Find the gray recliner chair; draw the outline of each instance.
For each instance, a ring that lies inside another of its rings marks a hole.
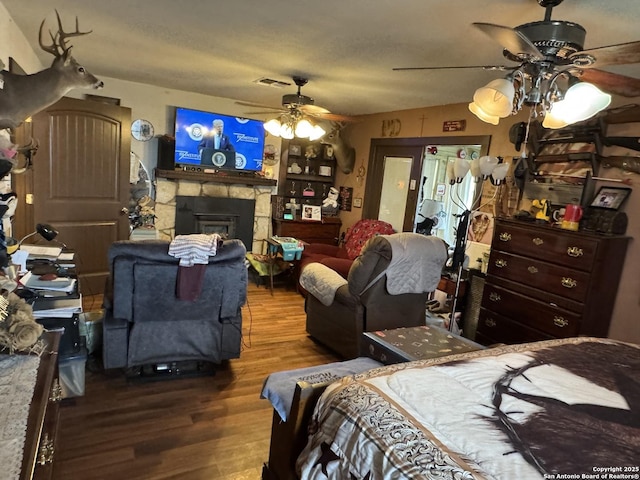
[[[245,304],[247,293],[247,269],[245,265],[246,248],[240,240],[226,240],[219,245],[215,256],[211,256],[198,285],[202,287],[197,295],[190,294],[193,300],[183,300],[177,287],[179,269],[184,269],[182,277],[188,283],[188,267],[179,267],[179,260],[168,254],[169,242],[161,240],[133,241],[118,241],[113,243],[109,251],[110,274],[104,298],[105,315],[103,323],[103,362],[106,369],[123,368],[191,361],[217,363],[240,356],[242,331],[241,307]]]
[[[305,303],[306,319],[306,329],[310,336],[347,359],[354,358],[362,354],[360,345],[363,332],[426,325],[426,306],[430,293],[436,289],[441,278],[441,273],[447,258],[447,248],[445,242],[438,238],[412,233],[398,233],[390,235],[380,235],[369,239],[350,268],[347,280],[325,265],[318,263],[309,263],[301,273],[300,283],[308,292]]]

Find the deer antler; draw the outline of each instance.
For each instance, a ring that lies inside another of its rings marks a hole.
[[[55,10],[58,23],[58,32],[54,35],[49,29],[49,34],[52,41],[51,45],[44,45],[42,38],[42,32],[46,19],[43,20],[40,26],[39,33],[39,43],[41,48],[45,51],[57,57],[61,57],[67,54],[72,47],[73,46],[67,46],[66,42],[68,38],[79,36],[86,35],[92,32],[91,30],[87,32],[81,32],[79,29],[79,21],[76,15],[76,32],[65,32],[62,23],[60,16],[57,10]]]

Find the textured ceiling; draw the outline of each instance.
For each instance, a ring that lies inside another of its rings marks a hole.
[[[394,72],[391,68],[412,66],[513,65],[502,56],[502,46],[471,26],[471,22],[488,22],[511,27],[543,19],[544,11],[535,0],[295,0],[193,0],[189,1],[161,0],[57,0],[54,5],[48,0],[0,0],[34,48],[44,64],[50,64],[51,56],[38,48],[38,28],[44,17],[52,29],[56,28],[54,8],[58,8],[67,31],[74,28],[74,17],[78,16],[81,30],[93,30],[90,35],[71,39],[75,58],[96,75],[280,107],[282,94],[296,92],[295,85],[279,89],[254,83],[258,78],[265,77],[290,82],[292,74],[310,78],[302,93],[315,98],[316,104],[340,114],[354,115],[471,101],[474,89],[502,75],[498,72],[475,70],[412,71]],[[639,40],[640,5],[638,0],[566,0],[554,10],[553,19],[575,21],[587,29],[584,49]],[[640,79],[640,64],[607,69]]]

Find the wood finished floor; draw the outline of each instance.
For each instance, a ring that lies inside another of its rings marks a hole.
[[[267,289],[250,284],[248,305],[243,308],[243,328],[244,342],[241,358],[223,363],[214,376],[176,379],[143,383],[127,381],[121,374],[86,371],[85,396],[64,400],[60,410],[60,424],[54,463],[54,480],[128,479],[133,480],[178,479],[183,480],[258,480],[261,476],[262,465],[268,457],[272,412],[271,403],[259,397],[263,381],[269,373],[337,361],[338,357],[309,338],[305,331],[305,317],[302,297],[294,291],[279,286],[272,297]],[[101,299],[84,298],[87,309],[99,307]]]

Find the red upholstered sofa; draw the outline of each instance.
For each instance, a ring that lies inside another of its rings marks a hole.
[[[323,244],[310,244],[306,246],[302,253],[299,272],[303,270],[306,265],[312,262],[319,262],[331,268],[336,271],[342,276],[346,278],[354,260],[359,254],[365,243],[372,237],[376,235],[386,235],[396,233],[391,224],[383,221],[370,219],[362,219],[357,222],[348,229],[344,237],[343,246],[338,246]]]

